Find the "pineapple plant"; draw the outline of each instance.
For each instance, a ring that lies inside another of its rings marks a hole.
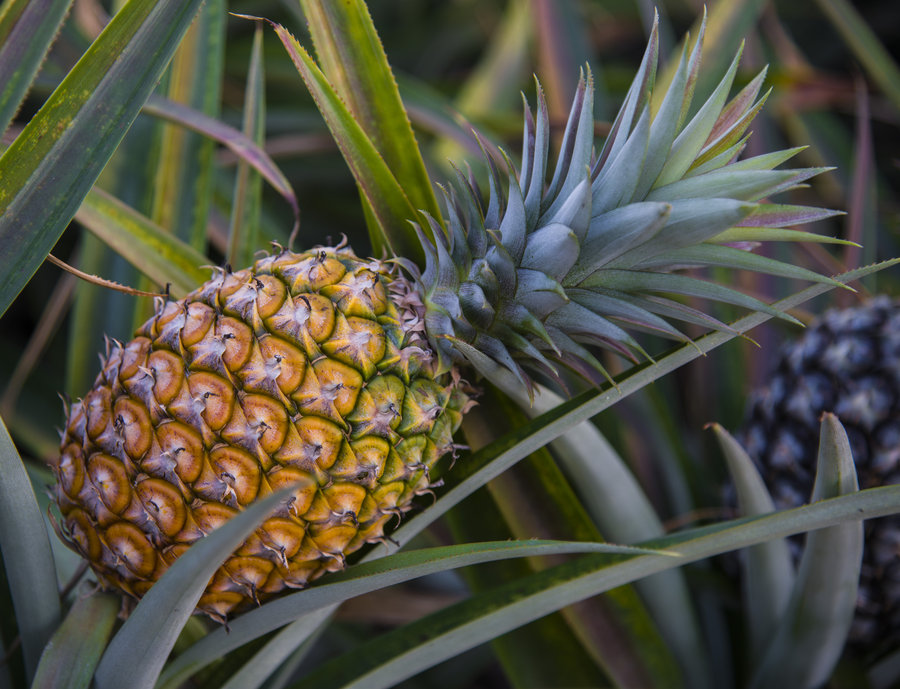
[[[897,512],[895,492],[855,491],[845,480],[814,508],[670,535],[640,512],[645,498],[625,480],[625,465],[605,454],[589,460],[620,472],[613,485],[583,484],[597,496],[630,495],[611,518],[591,517],[598,524],[562,541],[544,531],[504,533],[503,519],[485,511],[475,542],[394,552],[467,496],[521,459],[570,432],[588,441],[563,451],[580,462],[602,445],[588,417],[771,317],[793,320],[786,310],[883,265],[830,278],[746,251],[748,241],[829,241],[794,228],[833,212],[769,201],[821,171],[779,169],[798,149],[740,158],[760,106],[761,73],[729,100],[741,53],[705,97],[694,103],[704,28],[657,84],[658,35],[654,27],[640,68],[602,145],[595,141],[593,76],[583,70],[557,154],[551,140],[555,120],[539,86],[535,112],[527,105],[520,166],[484,137],[487,192],[466,172],[435,194],[365,3],[301,2],[316,49],[315,61],[281,25],[274,26],[359,185],[373,249],[314,239],[297,252],[278,244],[256,259],[246,214],[261,192],[246,181],[257,171],[296,207],[296,198],[262,148],[260,69],[262,30],[254,38],[243,133],[222,124],[201,97],[186,110],[156,98],[146,109],[229,147],[239,157],[229,241],[215,244],[227,261],[206,258],[206,218],[199,235],[178,231],[171,184],[144,210],[111,197],[115,174],[97,179],[124,134],[176,51],[161,89],[173,98],[194,98],[180,89],[208,70],[204,59],[220,45],[225,2],[207,2],[190,30],[201,2],[130,0],[0,159],[0,237],[16,251],[4,260],[0,291],[7,307],[73,217],[167,290],[131,338],[109,339],[98,377],[69,402],[59,452],[48,453],[58,533],[89,565],[100,588],[126,593],[130,615],[120,624],[118,594],[58,592],[53,552],[30,484],[47,480],[39,468],[30,480],[4,426],[0,428],[0,542],[22,650],[8,653],[23,666],[14,683],[45,688],[63,676],[75,686],[181,686],[191,675],[201,686],[249,687],[300,680],[298,686],[389,686],[531,621],[549,622],[521,632],[572,652],[565,668],[553,667],[557,683],[576,668],[588,683],[621,686],[715,686],[692,614],[685,615],[680,565],[814,528],[847,534],[861,517]],[[524,565],[513,578],[392,632],[362,642],[354,660],[339,655],[312,672],[290,675],[342,600],[432,573],[515,558]],[[0,38],[19,52],[23,69],[0,73],[0,115],[11,118],[66,13],[67,3],[10,1],[0,12]],[[697,275],[705,268],[745,269],[814,283],[774,306]],[[540,521],[544,506],[563,504],[580,524],[588,518],[552,471],[544,494],[525,511]],[[726,324],[692,298],[745,307],[752,315]],[[603,543],[599,533],[640,522],[624,547]],[[502,405],[473,406],[482,388],[485,400],[520,400],[533,422]],[[589,387],[565,403],[548,391],[582,379]],[[790,637],[777,643],[776,673],[803,641]],[[649,355],[645,332],[676,343],[669,353]],[[843,447],[823,460],[824,474],[847,465]],[[554,665],[555,655],[518,653],[518,661]],[[169,153],[188,149],[179,135],[162,136]],[[836,653],[830,647],[817,672],[830,672]],[[189,154],[203,168],[205,141]],[[28,437],[24,425],[12,427],[18,441]]]
[[[860,483],[864,488],[897,483],[900,446],[900,348],[900,306],[884,294],[858,306],[827,311],[801,337],[785,345],[765,386],[752,394],[746,421],[739,436],[751,458],[757,462],[778,507],[786,508],[805,503],[812,486],[820,417],[824,411],[838,415],[847,430]],[[896,516],[866,523],[866,540],[859,596],[850,641],[859,651],[872,652],[895,645],[900,631],[900,591],[898,587],[898,522]],[[801,543],[793,542],[798,551]]]
[[[347,245],[296,253],[279,247],[246,270],[222,271],[180,301],[163,301],[129,344],[112,343],[93,389],[71,406],[55,470],[63,536],[90,562],[101,583],[139,598],[187,547],[254,500],[284,486],[296,485],[292,498],[220,567],[198,607],[219,620],[276,593],[305,586],[324,572],[344,568],[347,554],[385,537],[384,525],[410,508],[414,497],[431,489],[434,465],[454,447],[453,435],[470,403],[462,379],[478,373],[500,386],[533,389],[535,375],[559,379],[562,365],[599,385],[613,379],[588,347],[595,345],[635,361],[648,356],[627,329],[654,332],[677,341],[689,340],[671,321],[697,322],[705,317],[660,293],[704,296],[782,315],[750,296],[677,272],[684,266],[745,268],[836,284],[829,278],[729,246],[775,223],[786,228],[811,214],[758,201],[815,175],[816,169],[774,170],[797,151],[782,151],[740,161],[745,134],[762,102],[757,100],[762,73],[729,102],[740,53],[709,99],[688,119],[692,79],[700,59],[703,30],[694,50],[685,56],[655,119],[649,115],[659,47],[654,29],[641,67],[603,149],[594,157],[593,86],[589,72],[580,82],[569,116],[560,156],[550,177],[547,107],[539,90],[536,114],[527,113],[521,169],[493,175],[490,198],[484,206],[467,178],[445,193],[445,216],[417,229],[427,262],[422,271],[405,256],[385,261],[359,259]]]

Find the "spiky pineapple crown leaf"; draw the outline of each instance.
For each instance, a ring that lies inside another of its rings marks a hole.
[[[825,168],[775,170],[802,149],[794,148],[738,161],[749,136],[747,129],[768,95],[759,96],[765,69],[728,102],[741,54],[741,49],[709,99],[688,119],[701,53],[703,26],[692,50],[686,45],[676,73],[655,115],[650,112],[659,47],[655,25],[641,65],[599,155],[594,152],[593,85],[589,69],[581,74],[553,175],[547,183],[550,142],[547,106],[538,82],[536,116],[526,101],[522,162],[518,172],[504,155],[510,173],[506,194],[496,162],[485,153],[490,175],[490,199],[484,205],[474,184],[459,171],[456,185],[443,190],[447,231],[429,217],[434,242],[419,231],[427,262],[423,273],[410,266],[424,296],[426,334],[445,364],[464,359],[500,387],[533,385],[527,369],[556,377],[560,363],[599,384],[610,377],[586,345],[598,345],[636,361],[647,354],[627,330],[646,331],[683,342],[690,341],[671,321],[727,330],[726,324],[678,300],[678,296],[702,297],[790,318],[765,303],[727,287],[676,272],[683,267],[730,267],[833,284],[832,280],[817,273],[750,253],[737,244],[771,239],[816,240],[817,236],[785,228],[836,214],[824,209],[763,203],[759,200],[798,185]]]

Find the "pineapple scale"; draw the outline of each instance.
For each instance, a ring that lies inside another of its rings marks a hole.
[[[236,272],[217,271],[213,278],[182,300],[164,302],[128,344],[113,343],[92,390],[70,408],[58,458],[53,465],[59,481],[54,489],[67,542],[88,561],[102,584],[139,598],[190,545],[254,501],[289,485],[294,493],[215,573],[197,607],[217,620],[285,590],[300,588],[323,573],[344,568],[346,555],[383,538],[386,523],[410,509],[414,496],[428,492],[435,463],[453,448],[452,437],[469,402],[457,375],[435,375],[433,354],[420,334],[410,287],[390,264],[360,260],[346,247],[297,254],[285,251],[258,260],[253,267]]]

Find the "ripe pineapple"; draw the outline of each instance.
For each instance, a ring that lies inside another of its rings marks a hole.
[[[507,191],[493,159],[488,203],[464,176],[444,193],[446,216],[419,230],[427,261],[423,272],[408,259],[361,260],[346,245],[296,254],[281,249],[238,272],[217,271],[213,278],[180,301],[163,303],[129,344],[113,343],[93,389],[70,409],[55,470],[59,478],[56,493],[67,541],[89,560],[100,581],[139,598],[190,544],[259,496],[281,486],[296,485],[295,495],[216,572],[198,608],[217,619],[286,589],[301,587],[326,571],[343,568],[347,554],[384,537],[384,526],[431,486],[434,464],[454,447],[452,437],[471,401],[461,376],[468,366],[498,385],[532,387],[534,373],[554,378],[561,364],[600,384],[610,377],[588,346],[598,346],[637,361],[646,354],[625,327],[688,342],[671,320],[725,329],[725,324],[664,294],[699,296],[786,316],[740,293],[675,271],[685,267],[726,266],[825,281],[830,279],[748,253],[730,244],[767,239],[769,230],[829,215],[827,211],[757,202],[813,176],[818,170],[773,170],[798,151],[794,149],[739,161],[750,122],[760,107],[761,73],[726,105],[740,55],[706,103],[687,120],[702,45],[687,53],[655,116],[649,113],[658,49],[655,29],[642,64],[599,156],[594,155],[591,76],[580,79],[553,176],[548,181],[549,121],[539,88],[536,118],[527,107],[521,169],[510,169]]]
[[[900,482],[900,303],[882,295],[858,307],[827,312],[796,341],[786,346],[766,387],[754,393],[741,439],[751,457],[758,462],[778,508],[795,507],[808,501],[814,477],[819,420],[824,411],[836,413],[847,430],[862,489]],[[857,610],[849,641],[861,650],[871,650],[884,643],[887,648],[900,639],[900,518],[890,517],[866,522],[866,541]]]

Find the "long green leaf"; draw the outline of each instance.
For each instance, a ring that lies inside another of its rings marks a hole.
[[[24,655],[26,672],[29,680],[33,677],[43,650],[60,621],[61,613],[55,568],[46,527],[29,479],[18,453],[4,423],[0,420],[0,547],[15,611]]]
[[[77,598],[72,608],[44,651],[31,689],[89,689],[95,669],[104,651],[121,606],[119,596],[114,594],[95,593]]]
[[[209,272],[203,267],[211,265],[212,261],[186,243],[166,232],[136,211],[100,189],[94,189],[88,194],[74,218],[160,286],[170,285],[170,292],[179,298],[209,278]]]
[[[860,522],[847,521],[807,535],[796,582],[785,613],[750,684],[754,689],[815,689],[826,682],[841,655],[851,625],[856,603],[863,547],[863,528]],[[858,491],[856,471],[847,434],[834,414],[825,413],[822,420],[816,478],[811,500],[818,501],[836,496],[851,495]]]
[[[490,646],[510,686],[516,689],[545,686],[564,686],[579,687],[602,686],[608,682],[607,677],[560,611],[492,640]],[[511,531],[492,496],[493,486],[479,491],[468,498],[464,508],[451,510],[441,522],[448,528],[453,543],[475,542],[482,539],[505,540],[514,538]],[[465,568],[459,574],[471,592],[475,593],[493,588],[498,581],[512,581],[535,572],[535,562],[532,558],[489,562],[481,566]],[[467,415],[463,429],[467,442],[471,442],[469,429],[473,425],[484,425],[480,415]]]
[[[221,564],[266,518],[289,494],[291,489],[286,488],[255,503],[214,531],[194,543],[163,575],[146,594],[110,643],[97,669],[95,680],[97,689],[151,689],[155,684],[166,660],[182,628],[192,614],[210,579]]]
[[[269,603],[236,619],[227,630],[216,630],[196,644],[168,667],[160,680],[160,689],[176,687],[195,671],[221,655],[242,645],[305,614],[321,610],[352,597],[427,575],[465,566],[514,558],[589,552],[628,554],[641,552],[632,547],[600,543],[535,541],[504,541],[457,545],[407,551],[357,565],[345,571],[330,575],[324,583]]]
[[[149,95],[203,0],[131,0],[114,18],[0,159],[0,316],[32,276],[64,230]]]
[[[839,287],[847,287],[829,277],[790,263],[780,261],[734,247],[711,244],[700,244],[694,246],[674,249],[661,256],[652,258],[635,265],[634,268],[647,270],[658,269],[673,265],[712,266],[737,269],[813,282],[821,282]]]
[[[888,486],[819,502],[813,505],[757,518],[736,520],[663,538],[652,543],[679,555],[677,559],[656,555],[637,556],[612,564],[605,558],[586,556],[475,596],[399,629],[380,636],[326,663],[319,669],[293,685],[291,689],[330,689],[337,686],[346,689],[379,689],[392,686],[421,671],[510,630],[574,602],[667,569],[766,541],[829,526],[852,523],[858,528],[857,520],[900,512],[900,486]]]
[[[251,265],[258,241],[262,192],[261,177],[244,159],[239,159],[232,201],[227,258],[231,266]],[[265,99],[263,57],[263,26],[258,24],[254,35],[244,99],[243,134],[261,148],[265,137]]]
[[[5,4],[0,13],[0,135],[6,130],[25,96],[55,38],[73,0],[11,0]]]
[[[384,50],[365,3],[361,0],[334,2],[330,0],[299,0],[306,17],[321,70],[374,145],[415,209],[423,210],[439,220],[442,216],[406,111]],[[399,233],[388,237],[389,244],[419,246],[413,230],[408,224],[409,216],[399,216],[386,230]]]
[[[321,70],[297,40],[282,26],[274,24],[276,32],[313,97],[325,121],[354,176],[359,188],[382,232],[372,237],[374,254],[384,251],[414,259],[424,256],[423,251],[414,234],[411,237],[405,226],[411,221],[417,221],[419,216],[386,162],[355,116],[347,107]],[[428,223],[421,222],[422,227],[428,227]]]
[[[778,310],[777,306],[771,306],[739,291],[719,284],[702,280],[686,275],[671,273],[656,273],[627,270],[602,270],[586,279],[582,284],[589,287],[611,288],[628,292],[638,291],[663,292],[699,297],[740,306],[772,315],[792,323],[800,324],[795,318]]]
[[[747,242],[767,241],[823,243],[836,244],[847,246],[855,246],[855,243],[844,239],[798,230],[793,230],[769,227],[733,227],[713,237],[708,241],[716,243]]]
[[[205,250],[207,225],[211,200],[214,169],[213,161],[214,145],[212,141],[193,132],[167,125],[163,127],[159,141],[159,156],[152,191],[151,219],[199,251]],[[218,116],[224,56],[225,0],[205,0],[204,4],[175,53],[163,81],[169,99],[174,103],[183,104],[212,119]]]

